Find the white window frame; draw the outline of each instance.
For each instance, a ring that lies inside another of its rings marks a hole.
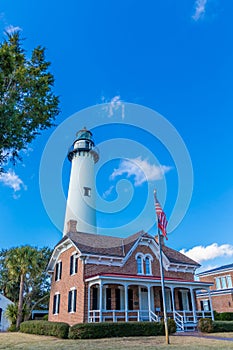
[[[143,275],[144,273],[144,265],[143,267],[144,263],[143,265],[144,258],[142,253],[137,253],[135,257],[137,265],[137,274],[139,275]],[[140,258],[141,263],[139,265],[138,259]],[[140,270],[139,272],[139,268],[140,266]]]
[[[216,277],[215,280],[216,285],[216,289],[219,290],[221,289],[221,278],[220,277]]]
[[[55,300],[55,308],[53,304],[53,309],[55,310],[53,314],[54,315],[58,315],[59,313],[58,307],[59,309],[59,304],[61,296],[59,292],[57,292],[53,295],[56,297]]]
[[[55,270],[55,279],[56,277],[56,268],[57,270],[57,279],[54,280],[57,281],[61,280],[61,276],[62,270],[61,272],[62,261],[60,260],[56,263]],[[58,265],[58,270],[57,268]]]
[[[166,307],[167,311],[171,312],[172,310],[171,294],[171,293],[170,289],[165,289],[165,297]]]
[[[70,311],[67,312],[71,313],[75,313],[77,311],[74,309],[77,309],[77,305],[75,305],[75,290],[76,292],[76,304],[77,302],[77,289],[74,287],[70,289],[69,292],[71,292],[71,307]],[[69,299],[69,296],[68,297]]]
[[[232,279],[231,275],[227,275],[226,278],[227,284],[227,288],[232,288],[233,287],[232,283]]]
[[[144,257],[145,263],[145,274],[148,275],[152,275],[152,264],[153,258],[150,254],[146,254]],[[149,268],[149,273],[147,270],[147,266],[146,262],[148,261],[149,265],[148,264]]]
[[[71,275],[71,276],[76,274],[78,271],[78,258],[76,253],[74,253],[70,256],[73,256],[72,265],[72,270],[71,268],[72,272],[70,275]],[[77,272],[75,271],[76,261],[77,263]]]

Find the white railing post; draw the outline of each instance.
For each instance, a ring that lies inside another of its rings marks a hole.
[[[127,283],[124,287],[125,297],[125,322],[128,322],[128,287]]]
[[[99,322],[102,322],[102,312],[103,306],[102,308],[103,294],[102,285],[102,281],[100,281],[99,288],[100,289],[99,294],[99,307],[100,311],[99,318]]]
[[[147,288],[148,290],[148,305],[149,317],[149,321],[151,321],[151,288],[148,284]]]
[[[214,314],[213,310],[212,301],[210,290],[208,289],[209,302],[210,306],[211,316],[212,320],[214,320]]]
[[[88,316],[88,322],[90,322],[90,287],[88,283],[88,297],[87,295],[88,301],[88,313],[87,318]]]

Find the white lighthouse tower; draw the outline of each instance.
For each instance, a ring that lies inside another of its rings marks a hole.
[[[68,159],[72,162],[71,170],[65,218],[64,227],[64,236],[67,232],[67,225],[71,220],[77,222],[77,231],[88,233],[96,233],[96,224],[95,195],[96,191],[95,184],[94,164],[98,162],[99,156],[97,152],[93,150],[94,144],[92,137],[92,133],[85,128],[77,132],[75,140],[71,149],[68,154]]]

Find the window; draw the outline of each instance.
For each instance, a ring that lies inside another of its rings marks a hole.
[[[115,288],[115,300],[116,310],[121,310],[121,290],[117,288],[116,290]]]
[[[143,273],[143,269],[142,262],[143,264],[142,256],[138,255],[140,256],[137,256],[137,272],[138,274],[142,274]]]
[[[221,283],[222,289],[226,289],[227,287],[226,281],[226,277],[224,276],[222,277],[221,278]]]
[[[216,289],[221,289],[221,284],[220,277],[218,277],[215,279],[216,285]]]
[[[92,310],[97,310],[98,308],[98,288],[94,287],[92,290]]]
[[[70,290],[68,294],[68,312],[76,312],[76,306],[77,294],[77,290],[75,289],[71,290]]]
[[[74,275],[73,274],[77,273],[78,267],[78,257],[77,259],[76,254],[75,256],[74,254],[70,256],[70,275]]]
[[[55,294],[53,300],[53,314],[59,314],[60,302],[60,294]]]
[[[128,310],[133,310],[133,291],[132,289],[128,289]]]
[[[55,281],[57,281],[61,279],[62,271],[62,261],[61,261],[57,263],[55,269]]]
[[[207,299],[203,300],[201,300],[201,310],[206,311],[210,311],[210,301]]]
[[[146,275],[150,275],[152,274],[151,269],[151,258],[147,256],[146,255],[145,262]]]
[[[111,310],[111,288],[106,288],[106,310]]]
[[[232,288],[232,280],[230,275],[228,275],[227,277],[226,275],[227,282],[227,286],[228,288]]]
[[[165,293],[165,297],[166,307],[167,311],[171,311],[172,310],[171,301],[171,295],[170,290],[167,290],[166,288]]]
[[[84,196],[86,196],[90,197],[91,195],[91,188],[87,187],[84,187]]]

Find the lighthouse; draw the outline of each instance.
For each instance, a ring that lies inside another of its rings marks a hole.
[[[66,210],[63,235],[67,234],[68,224],[71,220],[77,222],[76,227],[77,231],[87,233],[96,233],[96,221],[95,198],[96,198],[95,177],[94,165],[99,161],[99,154],[94,149],[94,143],[92,137],[92,133],[84,127],[84,128],[77,132],[75,140],[68,154],[68,158],[71,163],[71,169],[69,186]]]

